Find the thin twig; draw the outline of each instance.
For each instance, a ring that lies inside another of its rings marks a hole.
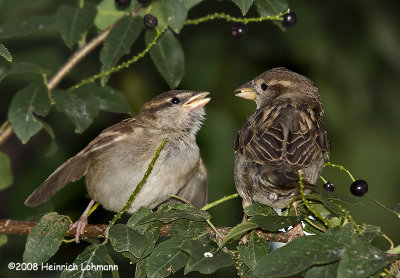
[[[76,51],[67,61],[57,72],[51,79],[48,83],[48,90],[51,91],[55,88],[68,72],[89,53],[104,41],[110,31],[114,25],[110,25],[107,29],[94,38],[88,43],[83,46]]]
[[[217,200],[211,203],[206,205],[202,208],[200,209],[203,210],[207,210],[219,204],[234,198],[238,197],[238,194],[236,193],[229,195]]]
[[[0,145],[1,145],[12,135],[13,131],[12,125],[11,125],[9,121],[6,121],[2,126],[0,129]]]

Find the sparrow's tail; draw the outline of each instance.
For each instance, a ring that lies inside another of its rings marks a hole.
[[[86,174],[89,163],[89,159],[85,156],[81,156],[77,155],[67,161],[59,167],[48,177],[44,183],[40,186],[26,199],[25,204],[27,206],[33,207],[45,202],[48,200],[57,192],[70,182],[78,180]]]

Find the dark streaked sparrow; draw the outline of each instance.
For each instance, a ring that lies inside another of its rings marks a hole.
[[[170,195],[178,195],[198,207],[205,205],[207,198],[207,172],[196,143],[196,134],[200,128],[205,115],[204,106],[209,102],[210,98],[206,98],[209,92],[199,92],[176,90],[163,93],[144,104],[136,117],[125,120],[106,129],[81,151],[63,164],[50,175],[43,184],[32,193],[24,203],[28,206],[36,206],[50,199],[50,197],[70,182],[75,181],[85,176],[88,194],[92,200],[82,216],[72,227],[77,227],[76,241],[79,241],[79,236],[83,233],[89,211],[94,202],[100,203],[105,209],[117,212],[123,208],[136,186],[143,177],[156,151],[165,137],[166,141],[146,182],[136,196],[127,212],[132,214],[142,206],[153,208],[166,201],[173,202]]]
[[[234,175],[236,188],[239,194],[243,199],[243,208],[254,202],[258,202],[278,209],[288,207],[291,201],[292,197],[299,194],[299,170],[303,170],[305,193],[309,194],[313,190],[330,150],[330,144],[321,120],[323,114],[322,101],[317,88],[310,79],[281,67],[266,71],[251,81],[237,88],[236,96],[256,101],[257,109],[248,116],[238,133],[233,146],[236,153]]]

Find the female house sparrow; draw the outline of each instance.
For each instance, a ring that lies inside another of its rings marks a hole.
[[[87,215],[95,201],[101,204],[105,209],[117,212],[121,210],[127,201],[146,171],[156,151],[165,137],[166,141],[147,180],[131,204],[128,213],[132,214],[142,206],[153,208],[160,204],[169,200],[172,195],[177,195],[187,200],[197,207],[205,205],[207,198],[207,172],[199,153],[199,149],[196,143],[196,134],[200,128],[205,114],[204,107],[210,100],[207,96],[209,92],[199,92],[176,90],[163,93],[144,104],[136,117],[125,120],[106,129],[81,151],[63,164],[50,175],[43,184],[32,193],[24,203],[28,206],[36,206],[46,201],[58,191],[70,182],[75,181],[86,175],[86,185],[88,193],[92,200],[82,216],[72,227],[77,227],[76,238],[77,242],[87,223]]]
[[[234,145],[234,151],[236,152],[234,176],[236,188],[239,194],[243,199],[243,208],[255,201],[278,209],[288,207],[292,197],[299,194],[299,176],[298,170],[303,170],[303,179],[306,194],[310,194],[316,183],[330,150],[330,146],[328,138],[321,121],[323,114],[322,101],[317,88],[310,79],[286,69],[279,67],[266,71],[251,81],[237,88],[236,96],[256,101],[257,109],[248,116],[238,133]]]

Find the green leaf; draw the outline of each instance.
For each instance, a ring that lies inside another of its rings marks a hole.
[[[176,238],[173,238],[158,244],[150,255],[147,265],[147,278],[156,278],[169,276],[172,273],[174,273],[183,267],[187,262],[189,256],[179,248],[180,240]]]
[[[136,227],[140,226],[139,222],[145,217],[153,213],[151,209],[147,207],[140,207],[129,219],[127,223],[127,226],[133,228],[131,229],[135,229]]]
[[[150,257],[147,257],[141,260],[136,263],[135,278],[146,278],[147,274],[146,268],[148,263],[148,258]]]
[[[354,233],[354,227],[349,224],[343,227],[336,227],[329,230],[324,234],[313,236],[302,237],[292,241],[280,248],[274,250],[262,259],[255,268],[254,273],[257,276],[270,276],[275,277],[290,276],[301,272],[309,268],[314,265],[326,264],[338,261],[343,255],[345,248],[355,243],[359,238]]]
[[[43,69],[39,66],[35,64],[29,63],[10,63],[12,64],[6,63],[8,64],[0,64],[0,81],[1,81],[6,77],[9,75],[28,72],[37,73],[44,75],[46,75],[50,73],[49,71]]]
[[[131,1],[131,2],[130,6],[129,6],[124,9],[120,9],[116,6],[114,1],[107,0],[103,0],[97,7],[97,14],[94,22],[96,27],[101,30],[105,30],[107,28],[117,20],[125,15],[129,15],[131,10],[137,10],[140,6],[140,4],[136,1]]]
[[[56,212],[52,212],[43,216],[39,222],[30,232],[28,236],[23,257],[23,262],[28,263],[37,263],[39,264],[45,262],[53,256],[57,251],[60,245],[69,226],[69,222],[67,217],[62,215],[58,215]]]
[[[278,231],[283,228],[286,228],[290,226],[293,226],[301,221],[302,217],[294,216],[272,216],[256,215],[252,217],[251,217],[249,221],[256,224],[263,229],[269,231]]]
[[[283,12],[288,9],[288,5],[287,0],[255,0],[255,2],[258,11],[261,16],[272,16],[277,15]]]
[[[391,262],[399,258],[398,256],[387,254],[381,250],[374,246],[366,242],[360,241],[348,247],[347,247],[339,264],[337,272],[337,277],[346,278],[358,277],[360,278],[365,277],[369,277],[377,272],[386,266]]]
[[[247,221],[237,225],[230,230],[224,239],[221,244],[222,247],[230,241],[233,240],[233,241],[238,239],[242,237],[241,236],[250,230],[254,229],[259,227],[259,225],[255,223],[248,221]]]
[[[7,48],[2,44],[0,44],[0,56],[1,56],[9,62],[12,62],[12,58],[13,59],[11,54]]]
[[[93,121],[94,117],[96,117],[99,109],[97,101],[93,101],[93,96],[91,91],[81,90],[78,89],[74,91],[68,91],[56,90],[52,92],[53,97],[56,103],[56,106],[59,111],[67,115],[67,116],[75,126],[75,133],[81,133],[87,128],[88,128]]]
[[[252,5],[254,1],[255,0],[232,0],[240,9],[242,13],[243,16],[245,16]]]
[[[109,87],[105,87],[103,88],[95,84],[90,84],[71,91],[56,90],[52,92],[55,101],[57,109],[61,112],[65,113],[75,126],[75,132],[82,133],[93,121],[97,115],[99,110],[114,112],[126,113],[131,112],[131,108],[127,103],[123,94]]]
[[[371,225],[367,224],[364,223],[362,227],[362,235],[365,240],[370,241],[376,238],[376,237],[380,237],[382,235],[381,228],[378,226]]]
[[[7,235],[3,234],[0,234],[0,247],[4,245],[8,242],[8,238]]]
[[[131,228],[121,224],[118,224],[111,227],[109,231],[109,238],[112,245],[114,249],[118,252],[128,252],[135,256],[136,258],[140,258],[144,257],[150,253],[154,246],[155,242],[150,240],[147,236],[143,235],[136,231]]]
[[[172,238],[180,238],[182,242],[183,240],[188,239],[205,240],[209,234],[208,231],[208,224],[205,222],[193,221],[186,219],[178,219],[180,220],[173,221],[171,224],[170,229],[170,233]]]
[[[108,35],[105,40],[104,45],[100,53],[100,60],[102,64],[102,71],[106,71],[112,68],[119,60],[122,56],[129,53],[132,46],[142,31],[143,29],[143,24],[142,19],[138,17],[126,16],[116,23]],[[103,76],[101,80],[102,87],[104,86],[108,80],[109,76]]]
[[[97,12],[96,7],[92,4],[85,2],[84,8],[76,8],[72,6],[63,5],[58,8],[57,12],[56,25],[64,41],[69,48],[72,48],[75,43],[82,39],[84,34],[87,30],[92,24],[95,18]]]
[[[35,134],[42,128],[42,124],[38,121],[33,113],[43,116],[47,115],[51,107],[47,86],[43,83],[39,84],[32,84],[17,92],[11,102],[8,113],[8,117],[13,127],[14,132],[21,141],[24,144]]]
[[[252,231],[250,236],[250,240],[247,246],[245,246],[241,245],[237,247],[241,259],[253,272],[259,261],[263,261],[265,256],[268,254],[269,250],[269,243],[264,239],[258,236],[256,232]]]
[[[62,272],[61,275],[62,278],[77,277],[81,277],[102,278],[102,271],[93,269],[92,266],[104,266],[107,260],[107,255],[108,251],[106,246],[98,244],[93,244],[85,249],[82,253],[78,255],[74,261],[74,265],[77,265],[76,269],[68,270],[67,269]]]
[[[336,278],[337,276],[337,270],[338,264],[337,262],[329,264],[320,266],[315,266],[310,269],[306,272],[305,278],[316,278],[314,277],[323,278]]]
[[[233,263],[231,255],[222,251],[217,252],[216,250],[209,245],[204,244],[204,242],[195,240],[187,240],[182,243],[181,248],[190,255],[189,261],[185,267],[184,274],[194,271],[198,271],[203,274],[210,274],[221,268],[229,266]]]
[[[150,53],[153,62],[160,73],[166,81],[171,89],[176,88],[180,83],[183,77],[184,73],[184,54],[180,44],[171,31],[167,30],[161,37],[158,41],[155,46],[151,48]],[[147,31],[145,36],[146,44],[149,44],[153,40],[156,35],[154,31]]]
[[[193,7],[203,1],[201,0],[186,0],[184,1],[183,2],[183,3],[186,9],[189,10]]]
[[[55,20],[55,16],[51,15],[52,16],[43,16],[31,17],[24,20],[19,19],[14,21],[5,23],[0,25],[0,39],[18,37],[36,32],[37,31],[45,30],[47,28],[54,25]]]
[[[10,186],[13,182],[13,177],[11,169],[11,163],[9,158],[8,155],[2,152],[0,152],[0,190],[4,189]]]
[[[244,212],[249,216],[260,215],[270,216],[268,215],[277,215],[274,209],[270,207],[256,202],[244,208]]]
[[[147,7],[145,13],[154,15],[158,19],[158,23],[159,27],[169,26],[175,33],[179,33],[183,26],[187,17],[188,10],[185,6],[184,1],[178,0],[169,0],[167,1],[156,1]],[[188,4],[193,4],[192,2]]]

